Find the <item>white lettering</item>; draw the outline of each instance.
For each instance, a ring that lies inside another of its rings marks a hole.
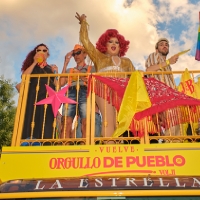
[[[193,181],[193,186],[190,187],[198,187],[194,185],[196,184],[195,183],[198,183],[200,187],[200,181],[198,179],[194,178],[193,177],[194,182]]]
[[[95,187],[102,187],[103,185],[102,179],[95,179]],[[98,183],[98,184],[97,185],[97,183]]]
[[[150,179],[152,178],[143,178],[144,182],[144,185],[142,186],[148,187],[152,187],[152,186],[154,182]]]
[[[163,180],[162,178],[159,178],[160,183],[160,187],[169,187],[169,183],[166,185],[164,185]]]
[[[131,183],[137,187],[136,183],[134,181],[136,180],[133,178],[126,178],[126,186],[131,186],[131,184],[129,183]]]
[[[37,184],[34,190],[43,190],[45,186],[45,185],[41,188],[39,188],[40,184],[42,181],[43,180],[39,180],[37,183]]]
[[[175,178],[176,186],[177,187],[185,187],[185,184],[181,186],[179,180],[179,178]]]
[[[52,187],[48,189],[52,189],[63,188],[61,185],[59,180],[54,181],[56,182],[51,186]],[[54,188],[54,186],[57,186],[57,188]]]
[[[116,180],[120,179],[118,178],[110,178],[107,180],[112,180],[112,184],[111,187],[117,187],[116,182]]]
[[[80,184],[79,188],[87,188],[89,184],[88,181],[88,179],[80,179]]]

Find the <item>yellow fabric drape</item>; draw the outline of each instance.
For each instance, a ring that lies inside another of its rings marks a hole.
[[[200,85],[198,82],[196,84],[191,77],[190,73],[189,73],[187,68],[186,68],[181,77],[181,81],[178,87],[178,91],[183,93],[194,98],[199,99],[200,99],[200,89],[199,85]],[[186,124],[182,124],[183,130],[183,134],[186,135],[187,135],[187,131],[188,123],[184,123]],[[197,130],[195,129],[198,128],[198,123],[196,122],[194,123],[192,123],[193,130]]]
[[[134,72],[133,72],[131,76],[125,91],[124,95],[118,115],[117,120],[118,118],[118,127],[115,131],[113,135],[113,137],[118,137],[126,131],[129,127],[133,117],[135,113],[146,109],[150,107],[151,103],[147,92],[145,84],[140,73],[141,72],[136,71]]]

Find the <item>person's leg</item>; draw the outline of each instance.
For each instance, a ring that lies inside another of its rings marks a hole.
[[[76,133],[76,138],[82,138],[81,125],[82,127],[81,122],[80,115],[77,120],[77,124]]]
[[[99,113],[95,112],[95,137],[101,137],[102,122],[102,121],[101,117]]]
[[[56,136],[54,137],[59,138],[60,138],[62,127],[62,116],[60,112],[58,112],[56,118]]]
[[[86,138],[86,116],[87,100],[87,87],[81,87],[79,91],[79,105],[78,110],[79,108],[79,113],[81,120],[81,126],[82,138]]]
[[[86,118],[82,118],[81,121],[81,126],[82,138],[86,138]]]
[[[72,131],[72,123],[75,116],[76,110],[76,104],[68,104],[66,108],[66,105],[63,106],[63,110],[62,125],[61,138],[70,138]],[[76,89],[70,89],[69,87],[68,98],[75,100],[76,100]]]
[[[114,133],[116,126],[116,117],[115,108],[105,100],[103,98],[96,96],[96,101],[99,107],[102,117],[102,135],[105,137],[112,137],[113,132]]]
[[[95,137],[101,137],[102,123],[102,119],[99,108],[98,104],[95,102]]]
[[[60,138],[62,139],[66,138],[70,138],[71,134],[72,125],[73,119],[72,117],[66,117],[66,120],[65,117],[62,117],[62,126]]]
[[[81,126],[82,138],[86,138],[86,105],[87,107],[86,103],[83,103],[79,105],[79,110],[80,118]]]

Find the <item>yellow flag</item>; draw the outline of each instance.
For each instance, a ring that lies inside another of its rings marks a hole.
[[[194,98],[200,99],[200,88],[198,84],[200,84],[197,82],[196,84],[193,80],[187,68],[186,68],[184,72],[181,77],[181,81],[178,87],[178,91],[183,93]],[[186,124],[182,124],[183,132],[184,135],[188,135],[187,134],[188,123],[184,123]],[[196,122],[194,122],[191,124],[193,128],[193,130],[197,130],[195,129],[198,128],[198,123]]]
[[[178,87],[178,91],[183,93],[187,95],[195,98],[199,98],[200,96],[200,89],[197,84],[195,84],[189,73],[187,67],[181,77],[181,81]]]
[[[195,84],[195,89],[196,91],[195,90],[196,96],[196,98],[200,99],[200,77],[199,77],[197,82]]]
[[[133,117],[135,113],[146,109],[150,107],[151,103],[147,92],[145,84],[140,73],[141,72],[136,71],[134,72],[133,72],[131,76],[125,91],[124,95],[118,115],[118,123],[119,121],[118,127],[115,131],[113,135],[113,137],[118,137],[126,131],[129,127]]]

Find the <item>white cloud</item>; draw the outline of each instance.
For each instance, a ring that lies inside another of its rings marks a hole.
[[[0,46],[0,58],[1,56],[0,69],[5,76],[16,80],[20,80],[20,72],[21,64],[26,55],[33,47],[42,42],[47,44],[50,48],[51,55],[50,62],[57,64],[61,73],[65,53],[73,48],[74,44],[79,42],[79,30],[80,26],[75,16],[75,12],[86,14],[90,25],[89,34],[91,40],[94,44],[102,33],[107,29],[112,28],[118,29],[120,33],[124,35],[126,39],[130,40],[130,47],[127,55],[133,62],[137,68],[144,68],[145,57],[154,51],[155,44],[158,38],[163,36],[168,37],[171,43],[169,56],[180,51],[188,48],[192,48],[196,45],[197,33],[198,15],[200,4],[194,5],[190,4],[187,0],[179,1],[169,0],[167,5],[164,0],[160,0],[160,5],[159,10],[152,0],[135,0],[126,8],[123,6],[125,1],[121,0],[97,0],[93,1],[89,0],[35,0],[7,0],[5,1],[0,1]],[[188,30],[181,33],[179,41],[175,41],[173,37],[168,30],[159,31],[156,26],[161,22],[172,23],[173,20],[181,20],[187,25]],[[197,69],[198,62],[194,60],[194,56],[188,56],[181,57],[176,65],[176,69],[180,69],[187,63],[189,69]],[[75,63],[71,61],[70,66],[73,66]],[[182,45],[179,44],[182,40]],[[172,67],[175,69],[175,65]]]

